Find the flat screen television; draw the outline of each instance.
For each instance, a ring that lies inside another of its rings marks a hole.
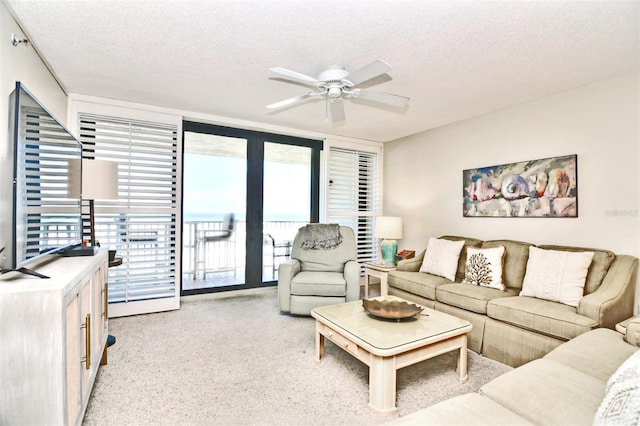
[[[80,187],[80,182],[72,182],[80,176],[69,172],[69,160],[80,160],[82,153],[82,144],[54,117],[46,109],[19,81],[10,97],[8,155],[2,158],[2,171],[0,177],[0,272],[17,271],[46,278],[33,269],[63,250],[82,245],[82,218],[81,201],[77,192],[70,189]]]

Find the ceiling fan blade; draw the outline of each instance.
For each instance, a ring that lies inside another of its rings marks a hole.
[[[327,100],[328,104],[329,104],[330,114],[331,121],[335,123],[336,122],[344,121],[345,119],[344,102],[343,104],[342,99],[338,98],[333,100]]]
[[[353,92],[352,97],[356,98],[390,105],[392,106],[401,108],[407,106],[410,100],[410,98],[398,95],[381,92],[370,91],[364,90],[357,90]]]
[[[317,94],[314,92],[310,92],[296,97],[291,98],[271,104],[267,105],[266,108],[271,109],[276,109],[302,102],[303,101]]]
[[[281,75],[288,79],[304,83],[310,85],[316,86],[319,82],[316,78],[311,77],[304,74],[293,71],[280,67],[271,67],[270,71]]]
[[[381,60],[377,60],[353,72],[346,76],[343,80],[347,80],[353,86],[357,85],[363,82],[371,79],[381,75],[391,70],[392,68],[389,64]]]

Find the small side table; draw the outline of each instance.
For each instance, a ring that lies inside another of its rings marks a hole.
[[[381,296],[385,296],[388,294],[388,290],[387,277],[389,272],[395,270],[397,266],[393,265],[384,263],[383,264],[373,263],[364,263],[365,273],[365,298],[369,298],[369,290],[370,278],[371,276],[376,277],[380,279],[380,288]]]

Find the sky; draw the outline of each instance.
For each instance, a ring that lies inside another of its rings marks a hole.
[[[246,207],[246,159],[234,157],[223,157],[199,154],[184,153],[184,212],[185,220],[195,217],[199,219],[209,216],[219,221],[225,213],[234,212],[237,220],[244,220]],[[310,167],[300,164],[290,164],[275,162],[266,162],[265,167],[264,212],[265,220],[308,220],[310,200]]]

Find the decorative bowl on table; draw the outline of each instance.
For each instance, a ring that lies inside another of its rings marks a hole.
[[[379,318],[399,320],[414,317],[422,312],[423,308],[417,305],[409,303],[405,301],[374,299],[363,299],[362,303],[365,311],[374,316]]]

